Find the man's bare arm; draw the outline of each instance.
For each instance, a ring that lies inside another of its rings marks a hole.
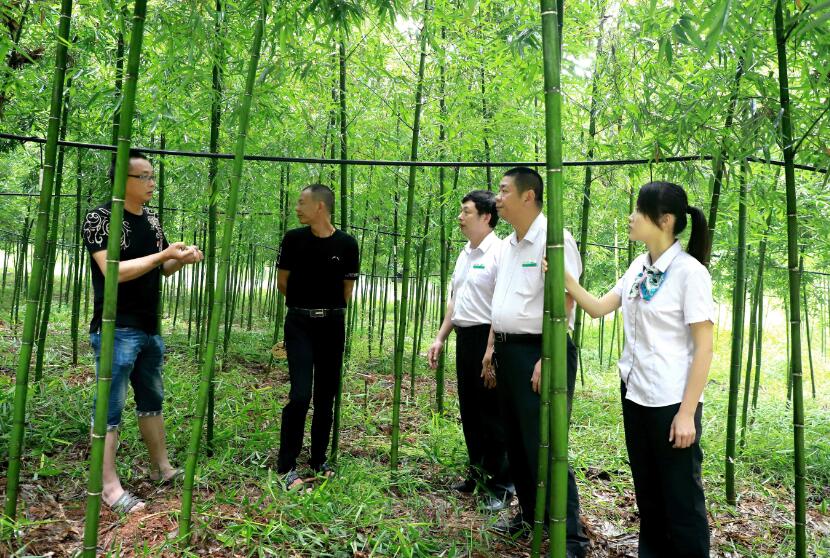
[[[179,263],[182,259],[187,260],[197,257],[190,251],[183,242],[174,242],[164,251],[142,257],[119,262],[119,271],[118,282],[120,283],[132,280],[142,276],[156,268],[172,262]],[[97,264],[103,275],[106,276],[106,250],[101,250],[92,254],[92,258]],[[194,262],[185,261],[181,266]],[[178,268],[165,275],[168,275],[178,270]],[[199,255],[202,253],[196,249]]]
[[[278,269],[277,281],[277,285],[279,292],[283,294],[283,296],[287,296],[287,286],[290,270]]]

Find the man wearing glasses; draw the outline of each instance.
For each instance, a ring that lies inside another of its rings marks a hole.
[[[124,202],[123,228],[121,243],[111,389],[109,397],[103,473],[103,500],[116,513],[125,514],[142,509],[145,502],[123,489],[116,471],[115,459],[118,442],[118,431],[126,399],[128,384],[132,384],[140,432],[148,450],[150,461],[150,478],[160,483],[171,483],[184,472],[169,463],[162,413],[163,388],[162,375],[164,345],[158,330],[159,287],[161,273],[168,277],[186,265],[201,261],[204,254],[195,246],[186,246],[183,242],[167,243],[156,213],[143,206],[152,198],[155,187],[154,167],[143,153],[131,149]],[[91,267],[94,296],[94,309],[90,327],[90,343],[94,351],[97,371],[101,346],[101,331],[106,265],[106,253],[111,212],[111,201],[88,212],[82,227],[83,240],[95,264]],[[114,180],[114,164],[110,171],[110,180]]]

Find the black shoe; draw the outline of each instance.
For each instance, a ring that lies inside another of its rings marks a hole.
[[[476,481],[468,478],[462,481],[451,486],[452,490],[464,493],[473,493],[477,485]]]
[[[492,529],[497,532],[515,538],[523,538],[531,533],[531,526],[523,520],[521,512],[516,514],[516,515],[509,519],[503,519],[494,524]]]

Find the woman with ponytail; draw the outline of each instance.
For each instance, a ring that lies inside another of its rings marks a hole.
[[[618,364],[620,376],[625,436],[640,518],[639,557],[701,558],[709,556],[709,530],[701,476],[702,453],[700,445],[703,392],[712,359],[714,310],[710,275],[705,265],[709,257],[710,243],[705,217],[699,208],[689,206],[686,193],[679,185],[666,182],[650,182],[640,189],[635,212],[629,217],[629,238],[646,244],[647,252],[636,258],[627,271],[607,294],[598,299],[583,289],[573,277],[566,275],[566,288],[580,306],[594,319],[622,307],[626,344]],[[691,235],[685,252],[676,237],[687,227],[687,214],[691,219]]]

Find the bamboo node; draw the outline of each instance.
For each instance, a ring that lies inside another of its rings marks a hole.
[[[88,490],[88,496],[90,496],[97,497],[102,495],[102,491],[94,492],[89,492]]]
[[[556,10],[547,10],[549,11],[545,11],[541,12],[541,16],[543,17],[551,15],[558,15],[558,11]]]

